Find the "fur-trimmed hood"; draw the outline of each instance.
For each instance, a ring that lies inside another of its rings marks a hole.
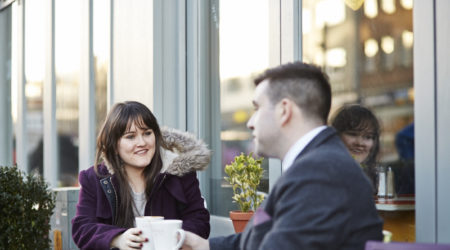
[[[207,168],[210,161],[211,152],[203,141],[199,139],[196,139],[194,135],[189,133],[165,127],[161,129],[162,137],[165,143],[165,147],[160,149],[163,163],[163,166],[161,170],[162,173],[168,173],[173,175],[182,176],[190,172],[204,170]]]
[[[193,134],[165,127],[161,127],[162,138],[165,144],[160,150],[163,166],[160,173],[166,173],[178,176],[182,176],[190,172],[204,170],[207,168],[210,161],[211,152],[203,141],[196,138]],[[114,171],[108,161],[103,156],[104,163],[110,174],[114,174]]]

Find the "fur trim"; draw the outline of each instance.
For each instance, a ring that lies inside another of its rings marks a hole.
[[[103,162],[107,169],[109,173],[109,174],[113,175],[114,174],[114,170],[111,165],[110,163],[105,156],[104,153],[101,153],[101,159],[103,159]]]
[[[164,127],[161,130],[162,136],[165,143],[165,150],[161,150],[163,165],[162,171],[173,175],[182,176],[189,172],[196,171],[205,170],[208,166],[210,160],[211,152],[207,147],[207,145],[201,140],[197,139],[190,133]]]

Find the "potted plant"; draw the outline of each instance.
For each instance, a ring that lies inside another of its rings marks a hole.
[[[240,210],[238,211],[230,211],[230,217],[233,222],[233,225],[237,233],[242,232],[248,221],[264,199],[264,194],[257,194],[257,188],[259,185],[263,175],[264,171],[261,165],[263,158],[254,159],[251,152],[248,156],[242,153],[238,156],[236,156],[231,164],[225,166],[225,173],[229,176],[224,178],[232,185],[233,193],[233,202],[238,203]]]
[[[0,249],[49,249],[51,241],[49,236],[50,228],[50,219],[55,203],[55,195],[51,192],[41,176],[26,175],[15,167],[0,166],[0,207],[1,211],[0,222]]]

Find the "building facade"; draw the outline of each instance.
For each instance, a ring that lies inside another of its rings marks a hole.
[[[450,194],[445,190],[450,190],[450,134],[446,130],[450,125],[449,107],[450,55],[448,28],[450,24],[450,3],[445,0],[366,0],[356,11],[339,0],[187,0],[138,0],[130,1],[96,0],[70,1],[66,0],[0,1],[0,116],[0,165],[16,165],[24,171],[41,173],[53,187],[77,186],[77,172],[92,166],[94,159],[96,134],[109,108],[113,103],[128,100],[137,100],[149,106],[162,125],[190,131],[207,142],[214,152],[209,170],[198,173],[202,190],[212,214],[223,216],[236,207],[231,201],[231,189],[224,180],[224,166],[241,152],[252,152],[251,135],[245,125],[252,112],[251,103],[254,76],[269,67],[300,59],[320,66],[329,74],[333,92],[333,111],[347,103],[360,103],[372,109],[382,123],[380,165],[394,165],[402,160],[396,145],[396,136],[405,127],[414,123],[412,151],[413,175],[408,192],[415,195],[415,217],[416,241],[450,243]],[[281,162],[274,159],[266,159],[263,165],[266,171],[260,190],[267,193],[281,174]],[[399,181],[405,184],[407,176]]]

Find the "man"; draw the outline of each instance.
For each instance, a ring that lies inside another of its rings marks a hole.
[[[382,240],[382,221],[377,213],[372,196],[372,187],[359,166],[351,156],[333,128],[325,126],[331,105],[331,89],[326,77],[319,68],[299,62],[295,62],[267,70],[255,80],[256,87],[253,102],[256,111],[246,125],[253,133],[257,155],[282,159],[283,173],[266,200],[256,212],[243,233],[224,237],[212,238],[208,241],[188,232],[183,249],[340,249],[364,249],[366,240]]]

